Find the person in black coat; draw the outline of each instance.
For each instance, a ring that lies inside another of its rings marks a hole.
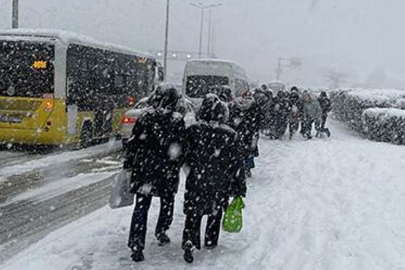
[[[299,128],[300,122],[302,118],[303,110],[303,104],[297,88],[293,87],[291,90],[290,96],[289,98],[291,106],[291,110],[289,118],[289,137],[291,140],[294,134]]]
[[[326,92],[322,91],[318,99],[319,104],[322,110],[322,114],[320,130],[322,131],[326,131],[328,134],[328,130],[325,127],[326,122],[328,114],[331,110],[331,102],[329,98],[327,96]]]
[[[268,127],[267,122],[269,117],[271,100],[270,102],[270,100],[271,94],[269,90],[263,90],[263,88],[255,88],[254,91],[253,97],[254,97],[256,104],[258,108],[259,116],[259,126],[260,130],[264,130]]]
[[[261,115],[257,104],[250,91],[246,91],[241,96],[236,98],[230,105],[230,114],[229,125],[237,132],[241,142],[242,152],[245,161],[245,165],[246,175],[251,178],[251,171],[255,166],[254,161],[254,157],[258,155],[258,136],[260,128],[261,119]]]
[[[128,150],[124,164],[124,168],[132,169],[132,192],[136,194],[136,203],[132,218],[128,246],[133,250],[132,257],[134,261],[141,261],[144,259],[143,252],[145,241],[148,211],[151,205],[152,197],[160,197],[160,211],[155,233],[160,245],[164,245],[170,242],[170,238],[165,234],[172,222],[173,217],[174,199],[178,189],[180,168],[182,164],[182,151],[185,139],[185,124],[182,116],[176,110],[180,96],[176,89],[170,88],[155,95],[153,102],[153,109],[145,114],[140,119],[135,125],[132,132],[132,136],[128,142]]]
[[[208,215],[207,225],[205,232],[205,247],[212,249],[217,247],[223,210],[228,204],[229,196],[245,196],[246,190],[243,161],[241,157],[238,137],[236,132],[226,124],[228,110],[227,106],[214,95],[210,95],[203,100],[199,115],[200,121],[187,129],[185,164],[187,172],[184,212],[186,216],[182,242],[182,246],[185,252],[184,259],[191,264],[193,260],[192,250],[201,248],[200,239],[200,229],[202,217]]]
[[[291,104],[287,96],[283,91],[279,91],[275,99],[274,104],[273,110],[275,115],[275,138],[277,139],[281,139],[285,133],[286,130],[288,125],[288,118],[290,114],[291,110]]]

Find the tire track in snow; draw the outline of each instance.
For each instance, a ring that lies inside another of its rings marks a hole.
[[[50,232],[65,225],[98,209],[106,204],[109,194],[113,176],[102,181],[89,185],[77,190],[73,190],[59,196],[38,203],[28,202],[18,203],[9,207],[12,209],[1,209],[3,217],[7,217],[2,222],[0,226],[0,263],[24,248],[42,238]]]

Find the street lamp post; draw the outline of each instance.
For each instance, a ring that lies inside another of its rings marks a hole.
[[[201,9],[201,20],[200,31],[199,50],[199,58],[201,58],[202,52],[202,46],[203,32],[204,14],[205,9],[210,9],[221,6],[222,4],[222,3],[207,5],[205,5],[199,2],[200,3],[191,3],[191,5],[197,8]],[[210,14],[210,21],[211,19],[211,12]],[[210,24],[211,26],[211,21]],[[209,44],[208,46],[210,46]]]
[[[165,82],[167,78],[167,64],[168,50],[168,46],[169,28],[169,18],[170,4],[170,0],[167,0],[166,15],[166,20],[165,35],[165,39],[164,56],[164,66]]]
[[[17,28],[19,27],[18,22],[19,24],[19,1],[17,0],[13,0],[12,5],[12,28]]]
[[[208,35],[208,40],[207,51],[207,55],[210,55],[211,47],[211,39],[212,23],[212,11],[213,10],[209,9],[209,18]]]

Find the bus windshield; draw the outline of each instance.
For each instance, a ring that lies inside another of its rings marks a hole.
[[[41,42],[17,41],[0,41],[0,96],[13,97],[25,97],[40,98],[54,93],[54,45],[52,44]]]
[[[189,76],[187,77],[186,88],[186,95],[190,97],[191,98],[204,98],[206,94],[212,93],[211,89],[215,88],[215,86],[224,86],[229,85],[229,78],[224,76],[203,76],[200,75],[196,76]]]

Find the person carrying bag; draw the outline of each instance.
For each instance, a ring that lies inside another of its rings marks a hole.
[[[243,155],[241,153],[241,146],[236,132],[226,124],[229,112],[226,104],[220,101],[216,95],[207,95],[202,104],[199,114],[199,122],[190,126],[187,130],[186,143],[185,166],[188,171],[186,181],[186,190],[183,211],[186,217],[183,233],[182,246],[184,250],[184,260],[189,263],[194,262],[193,251],[201,248],[201,233],[200,229],[203,216],[208,216],[204,243],[206,249],[214,249],[218,244],[223,209],[228,205],[229,197],[233,196],[240,197],[245,196],[246,190]]]

